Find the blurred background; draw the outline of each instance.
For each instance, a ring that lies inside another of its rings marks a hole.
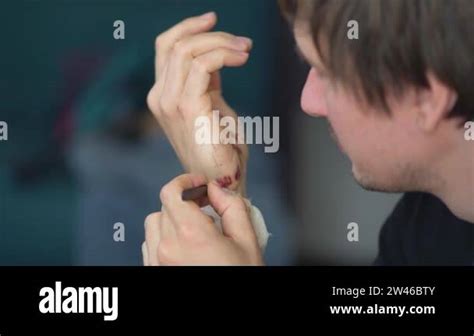
[[[264,214],[271,237],[264,257],[269,265],[368,265],[376,255],[379,228],[400,196],[365,192],[352,179],[349,161],[340,153],[330,137],[325,119],[312,119],[299,109],[299,97],[308,69],[296,56],[292,37],[287,25],[280,16],[276,1],[158,0],[46,1],[11,1],[3,4],[0,13],[0,40],[2,44],[0,59],[0,121],[8,122],[8,141],[0,141],[0,265],[140,265],[144,218],[161,207],[158,196],[161,187],[183,171],[171,147],[146,108],[146,96],[153,83],[154,38],[161,32],[184,18],[213,10],[220,17],[216,29],[253,38],[254,46],[249,63],[244,68],[223,70],[224,95],[231,106],[242,115],[280,116],[280,151],[276,154],[265,154],[262,146],[250,145],[248,195]],[[348,242],[347,225],[352,222],[359,224],[359,242]],[[125,242],[114,242],[114,223],[124,223]],[[122,20],[125,25],[125,39],[114,40],[115,20]]]

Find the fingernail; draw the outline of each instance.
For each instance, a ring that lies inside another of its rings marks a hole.
[[[206,13],[202,15],[201,16],[200,18],[204,20],[209,20],[214,17],[215,13],[216,12],[211,11],[211,12]]]
[[[244,37],[238,36],[240,37],[236,37],[236,44],[240,49],[245,50],[249,49],[252,45],[252,41],[250,38]]]

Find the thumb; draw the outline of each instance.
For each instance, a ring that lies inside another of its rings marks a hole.
[[[256,244],[257,240],[255,232],[250,219],[247,206],[243,198],[238,194],[228,189],[221,188],[215,181],[208,184],[208,196],[210,204],[222,219],[222,228],[225,235],[232,238],[237,241],[246,244]]]

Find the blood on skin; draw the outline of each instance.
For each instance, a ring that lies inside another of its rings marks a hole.
[[[220,187],[225,188],[229,187],[233,182],[231,176],[223,176],[225,177],[217,178],[216,181],[220,186]],[[239,181],[241,177],[241,172],[240,167],[237,167],[237,170],[234,176],[235,177],[235,181]],[[233,147],[237,152],[240,156],[242,154],[242,150],[241,149],[238,145],[234,144],[232,144]]]
[[[232,178],[229,176],[224,176],[224,177],[216,179],[217,184],[218,183],[221,188],[225,188],[229,187],[232,183]]]

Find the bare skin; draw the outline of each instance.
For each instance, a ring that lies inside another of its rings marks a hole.
[[[161,190],[160,197],[162,204],[162,211],[149,215],[145,222],[145,241],[142,247],[144,264],[153,266],[162,265],[263,265],[263,259],[243,196],[245,192],[245,177],[248,149],[245,145],[198,145],[193,137],[195,119],[200,116],[212,116],[212,110],[219,110],[221,116],[237,117],[235,111],[229,107],[222,96],[219,72],[224,66],[233,67],[242,66],[248,61],[252,40],[221,32],[209,32],[215,25],[218,17],[213,13],[204,16],[185,19],[156,38],[155,83],[147,98],[148,106],[166,134],[185,169],[189,174],[177,177]],[[199,186],[208,183],[208,202],[222,218],[223,234],[213,225],[211,218],[201,212],[199,205],[191,201],[182,201],[181,194],[184,189]]]
[[[391,112],[391,117],[364,102],[356,100],[353,94],[333,81],[324,67],[314,44],[307,21],[301,20],[295,23],[294,34],[297,45],[303,57],[311,66],[301,98],[302,110],[311,116],[326,118],[341,149],[351,159],[353,176],[364,189],[387,192],[423,191],[439,196],[456,216],[469,222],[474,222],[474,147],[470,141],[465,141],[463,135],[464,131],[459,119],[446,117],[457,100],[457,93],[445,84],[431,72],[427,73],[429,86],[423,89],[407,88],[402,97],[387,96]]]
[[[245,178],[245,169],[248,156],[247,145],[200,145],[195,142],[194,135],[195,119],[201,116],[212,117],[212,110],[218,110],[221,116],[237,117],[235,112],[223,99],[219,71],[224,67],[239,67],[247,62],[252,44],[250,39],[222,32],[208,32],[216,25],[217,17],[213,12],[207,16],[190,18],[180,23],[161,34],[156,38],[155,84],[150,91],[147,99],[149,107],[163,129],[187,172],[204,175],[208,181],[217,181],[220,185],[244,194]]]
[[[163,206],[162,211],[148,217],[146,221],[146,240],[143,246],[144,265],[181,265],[198,264],[227,265],[261,265],[263,261],[243,199],[248,152],[246,146],[218,145],[197,146],[192,135],[195,118],[202,115],[209,116],[213,109],[219,109],[223,115],[237,116],[222,98],[218,71],[225,66],[243,66],[247,61],[251,43],[226,33],[208,33],[216,23],[215,14],[184,20],[157,38],[156,81],[148,96],[149,107],[164,130],[186,170],[192,174],[178,177],[163,188],[160,195]],[[420,91],[409,87],[402,98],[387,97],[391,110],[391,118],[356,99],[353,94],[331,80],[320,61],[307,24],[302,21],[295,25],[295,39],[302,54],[311,66],[301,99],[301,107],[308,115],[327,118],[342,149],[351,160],[354,177],[366,189],[390,192],[401,192],[413,190],[430,192],[440,197],[457,217],[474,222],[473,192],[474,174],[474,148],[470,142],[464,140],[462,130],[458,126],[459,120],[445,118],[457,100],[457,94],[432,74],[428,72],[429,87]],[[181,201],[181,193],[184,189],[205,184],[209,185],[209,203],[223,219],[224,234],[220,234],[195,203]],[[239,194],[231,194],[222,187],[238,190]]]
[[[204,176],[187,174],[177,177],[161,189],[160,198],[163,206],[160,212],[149,215],[145,221],[145,241],[142,246],[143,260],[145,266],[175,265],[263,265],[263,261],[254,230],[250,220],[247,207],[240,195],[227,191],[214,182],[208,184],[208,194],[209,202],[222,219],[223,235],[219,232],[212,222],[211,218],[201,212],[199,205],[191,201],[182,201],[181,194],[183,190],[205,184],[206,180]]]

